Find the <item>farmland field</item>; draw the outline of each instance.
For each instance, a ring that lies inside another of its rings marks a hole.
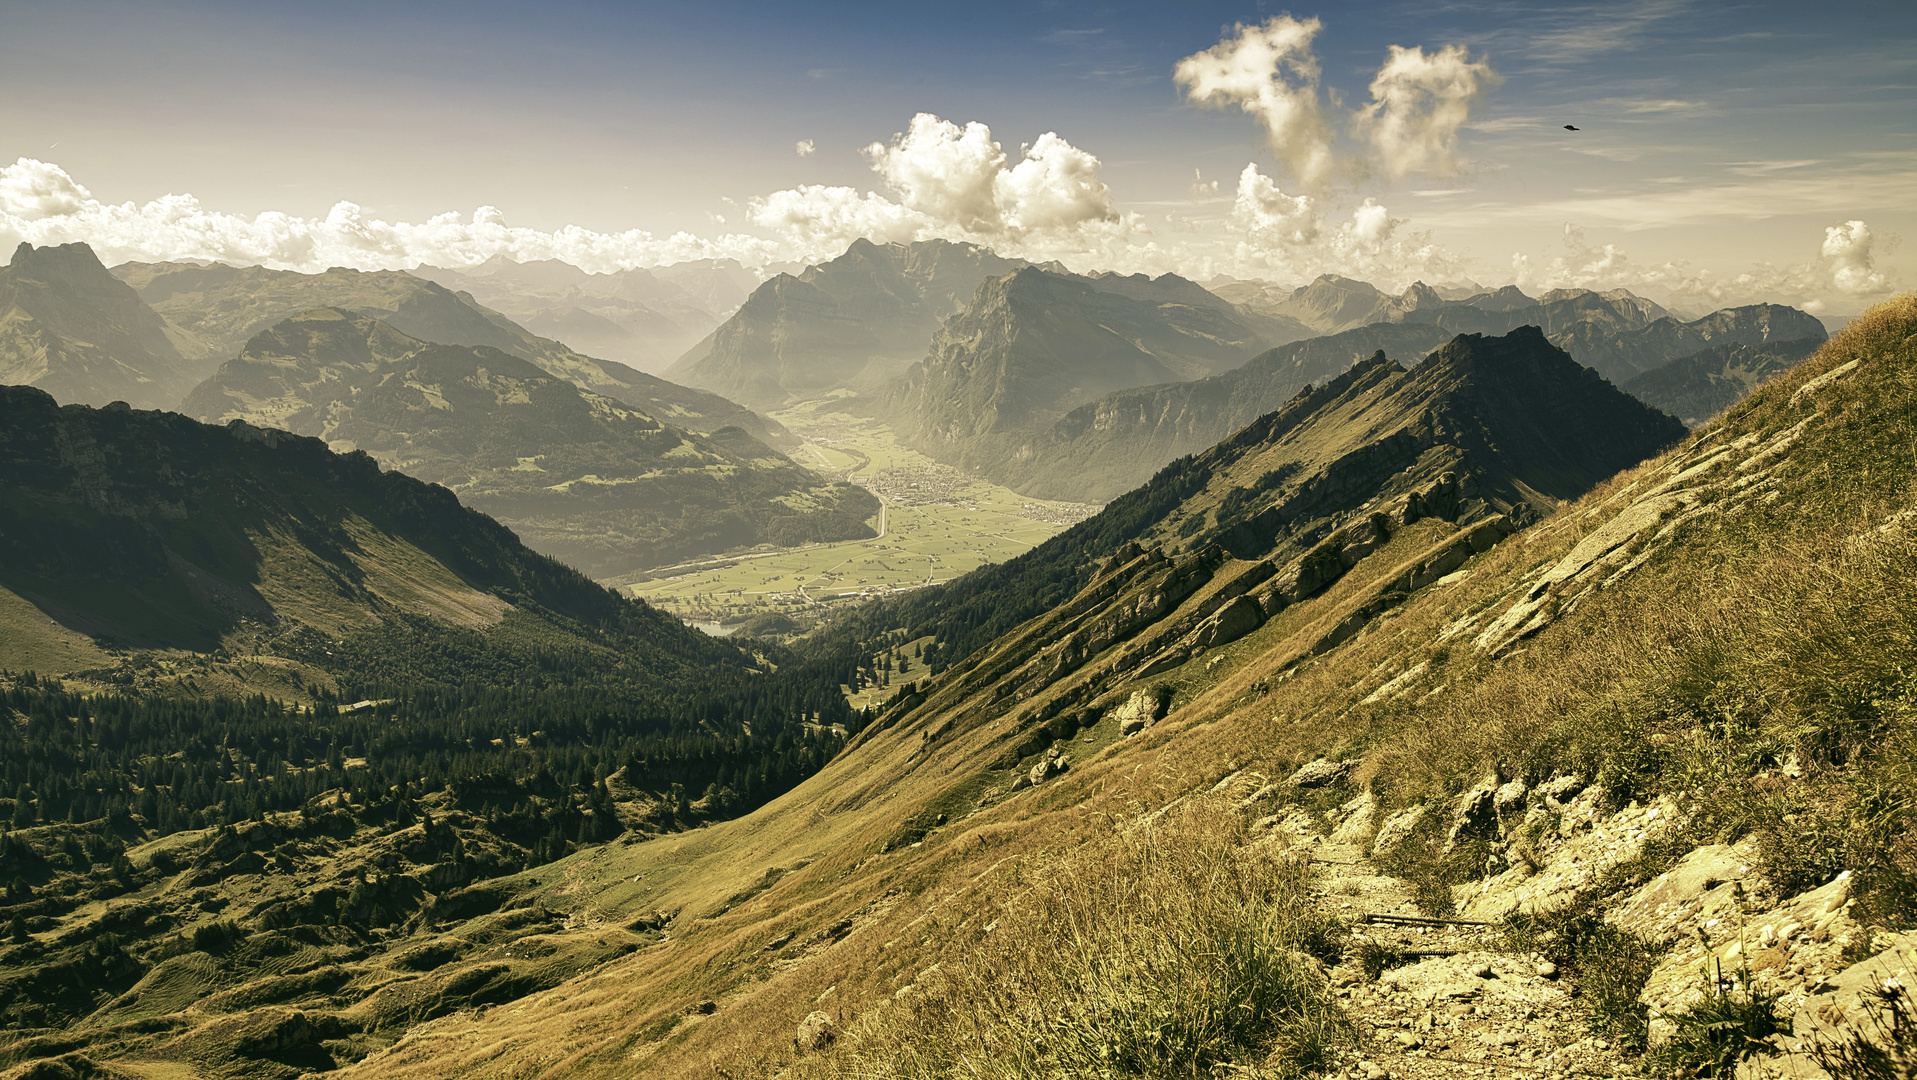
[[[817,610],[817,606],[949,580],[979,566],[1015,557],[1098,509],[1094,506],[1037,500],[970,477],[897,444],[884,424],[819,408],[829,402],[817,400],[772,415],[806,442],[789,456],[820,474],[863,484],[884,502],[882,514],[870,522],[882,535],[872,539],[791,549],[762,549],[608,582],[690,621],[728,624],[770,611]]]

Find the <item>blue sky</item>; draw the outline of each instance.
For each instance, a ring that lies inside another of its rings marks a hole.
[[[788,257],[844,238],[824,227],[802,242],[754,223],[754,199],[815,184],[906,202],[860,149],[890,140],[920,113],[986,125],[1010,158],[1047,131],[1091,156],[1124,228],[1101,223],[1095,235],[997,238],[1080,265],[1295,278],[1321,268],[1389,277],[1436,274],[1548,286],[1551,260],[1565,263],[1557,281],[1669,287],[1681,273],[1642,274],[1671,262],[1731,282],[1852,309],[1910,277],[1900,239],[1917,227],[1917,5],[1856,2],[1812,5],[1661,3],[1546,4],[1492,3],[891,5],[887,4],[0,4],[1,158],[45,161],[106,205],[191,193],[200,212],[250,220],[267,211],[316,222],[344,199],[370,220],[412,224],[489,205],[520,230],[667,235],[766,237]],[[1246,111],[1193,106],[1171,76],[1177,62],[1281,14],[1322,22],[1310,43],[1325,111],[1347,169],[1325,190],[1301,188]],[[1371,166],[1347,123],[1391,47],[1463,46],[1501,80],[1474,99],[1456,139],[1456,168],[1394,177]],[[1302,241],[1258,263],[1234,253],[1272,240],[1249,232],[1233,195],[1248,162],[1287,195],[1310,194],[1327,238],[1367,199],[1389,209],[1395,255]],[[1846,290],[1791,271],[1824,272],[1826,228],[1866,221],[1871,272]],[[13,232],[42,241],[76,229],[135,229],[97,214],[62,224],[17,216]],[[115,234],[103,241],[149,257],[168,239]]]

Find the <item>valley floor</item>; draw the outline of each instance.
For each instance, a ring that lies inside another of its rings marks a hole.
[[[1033,499],[967,475],[897,444],[886,424],[828,409],[834,400],[822,398],[771,415],[806,442],[790,456],[823,475],[862,485],[884,501],[882,514],[869,523],[881,535],[869,540],[760,551],[701,561],[607,582],[687,620],[732,624],[770,612],[794,613],[841,600],[874,596],[951,580],[977,567],[1014,558],[1098,510],[1098,506]]]

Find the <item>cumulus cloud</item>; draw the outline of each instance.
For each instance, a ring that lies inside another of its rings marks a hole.
[[[1362,175],[1372,163],[1395,180],[1415,172],[1449,175],[1458,171],[1457,134],[1483,96],[1502,81],[1486,60],[1472,60],[1464,46],[1450,44],[1428,54],[1420,47],[1391,46],[1386,59],[1370,83],[1371,101],[1348,115],[1351,132],[1370,146],[1370,160],[1341,159],[1320,84],[1321,67],[1310,46],[1323,24],[1317,19],[1300,20],[1281,14],[1260,25],[1239,24],[1215,47],[1186,57],[1174,66],[1174,79],[1194,104],[1223,108],[1236,105],[1263,125],[1273,154],[1308,193],[1321,194],[1338,174]]]
[[[15,165],[0,169],[0,212],[31,221],[76,214],[94,200],[91,193],[76,182],[61,167],[34,159],[21,157]]]
[[[1265,128],[1270,148],[1298,182],[1314,192],[1329,184],[1334,172],[1333,135],[1320,104],[1320,67],[1310,44],[1323,25],[1316,17],[1302,21],[1281,14],[1260,25],[1236,24],[1235,33],[1212,48],[1184,58],[1174,66],[1174,80],[1195,104],[1221,108],[1237,105]]]
[[[1227,259],[1217,261],[1235,276],[1268,278],[1294,284],[1328,272],[1363,278],[1387,289],[1400,289],[1414,280],[1444,281],[1466,276],[1461,258],[1432,240],[1427,232],[1403,230],[1406,224],[1373,198],[1364,199],[1339,220],[1318,196],[1286,193],[1253,162],[1241,172],[1231,218],[1244,232]]]
[[[808,185],[779,191],[751,200],[748,213],[753,223],[778,235],[795,248],[809,253],[841,251],[855,239],[866,238],[882,243],[911,241],[926,233],[933,223],[924,215],[870,192],[861,194],[853,187]]]
[[[1447,176],[1458,171],[1457,132],[1468,120],[1473,106],[1502,81],[1485,60],[1472,61],[1463,45],[1449,45],[1427,55],[1422,47],[1408,48],[1392,45],[1386,61],[1370,84],[1372,100],[1354,115],[1354,129],[1370,142],[1385,173],[1396,179],[1417,171]]]
[[[1286,195],[1271,178],[1263,176],[1254,163],[1248,163],[1240,175],[1234,206],[1234,219],[1255,237],[1292,245],[1306,244],[1316,239],[1319,232],[1318,211],[1313,199],[1307,195]]]
[[[1099,159],[1048,131],[1023,151],[1023,160],[994,179],[993,192],[1002,209],[1004,225],[1014,232],[1069,229],[1093,221],[1115,221],[1118,217],[1109,187],[1098,178]]]
[[[972,121],[962,128],[931,113],[916,114],[907,130],[889,144],[874,142],[865,149],[866,157],[905,207],[968,231],[984,233],[996,232],[1004,222],[996,195],[996,181],[1005,169],[1006,156],[986,125]]]
[[[816,146],[814,140],[810,139],[804,139],[796,141],[795,148],[797,156],[804,157],[812,155],[816,150]]]
[[[1874,238],[1868,226],[1862,220],[1852,220],[1826,228],[1821,254],[1826,261],[1834,285],[1839,291],[1856,296],[1867,295],[1889,291],[1887,279],[1873,268],[1872,249]]]

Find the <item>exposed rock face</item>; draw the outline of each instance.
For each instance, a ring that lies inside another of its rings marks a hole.
[[[1142,689],[1133,692],[1114,713],[1120,736],[1136,735],[1164,714],[1164,704],[1154,690]]]
[[[1155,282],[1118,278],[1089,279],[1028,267],[982,281],[971,303],[933,335],[929,353],[887,390],[875,407],[909,445],[958,467],[996,478],[1013,469],[1017,444],[1076,406],[1114,391],[1211,375],[1242,363],[1267,344],[1227,303],[1170,274]]]
[[[678,359],[666,372],[670,377],[761,409],[777,408],[791,398],[819,394],[843,387],[873,390],[920,358],[939,323],[969,302],[982,280],[1026,265],[972,245],[939,240],[881,246],[859,239],[841,257],[806,269],[796,277],[783,273],[761,284],[733,316]]]
[[[182,356],[169,326],[126,285],[112,276],[85,243],[37,248],[23,242],[0,274],[0,384],[36,386],[63,402],[102,406],[119,399],[141,408],[173,408],[203,372]]]
[[[1426,814],[1427,808],[1421,805],[1407,808],[1389,816],[1380,827],[1373,840],[1371,851],[1374,855],[1381,856],[1388,854],[1408,839]]]
[[[1325,786],[1342,781],[1349,773],[1354,763],[1349,761],[1335,762],[1321,758],[1306,764],[1295,771],[1288,781],[1292,786],[1302,789],[1311,789]]]

